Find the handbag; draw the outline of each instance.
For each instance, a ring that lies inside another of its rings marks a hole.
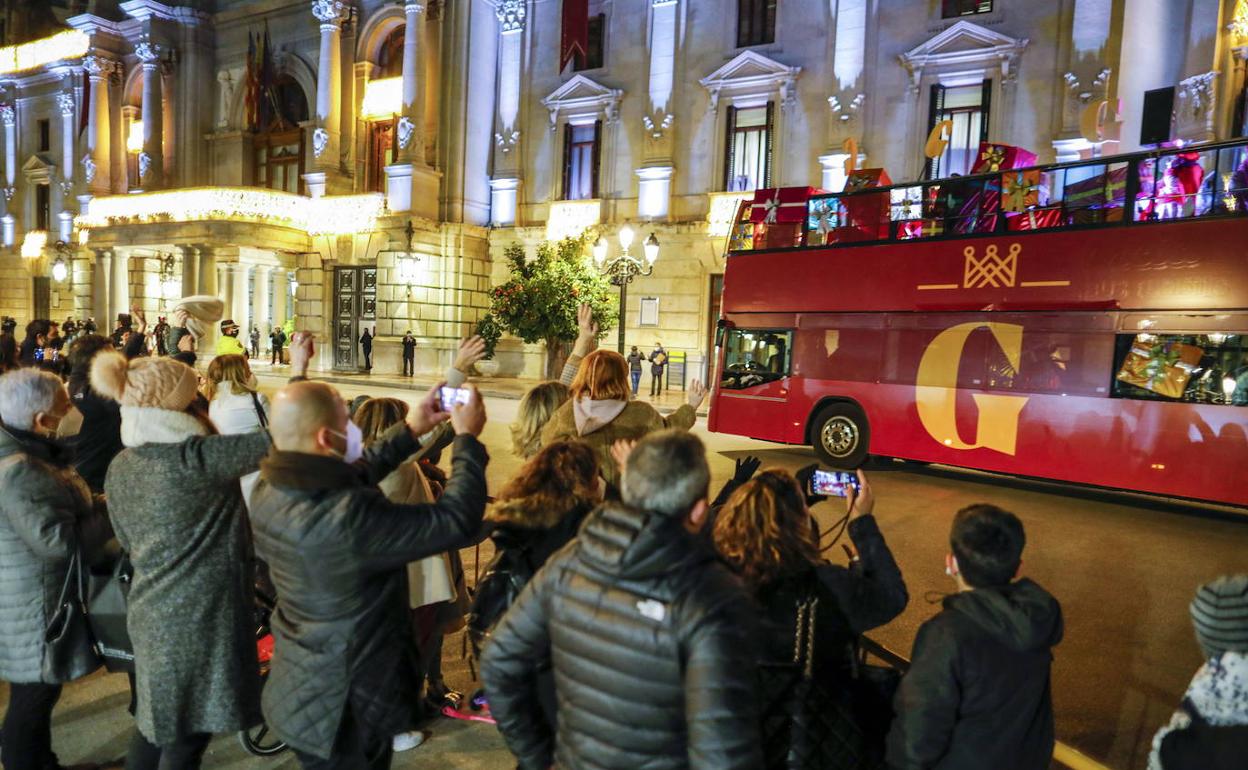
[[[865,653],[859,646],[853,657],[851,692],[854,712],[863,733],[864,767],[882,767],[885,756],[886,741],[895,713],[893,707],[894,697],[901,682],[901,672],[893,667],[869,665],[865,663]]]
[[[88,616],[97,652],[109,673],[134,672],[134,658],[133,647],[127,627],[128,596],[133,576],[133,569],[127,553],[123,552],[107,571],[91,571],[88,580]]]
[[[813,662],[816,639],[816,627],[820,601],[810,586],[807,592],[797,601],[793,660],[785,663],[760,663],[759,668],[763,698],[763,753],[767,770],[846,770],[871,766],[864,763],[864,738],[848,698],[815,675]]]
[[[48,683],[61,683],[76,680],[98,669],[101,662],[95,650],[88,620],[85,598],[86,586],[82,569],[80,549],[76,549],[71,556],[68,571],[57,603],[57,607],[45,630],[44,639],[44,652],[41,669],[42,681]]]
[[[261,429],[267,430],[268,426],[268,420],[258,396],[255,392],[251,392],[251,397],[255,411],[257,415],[259,423]]]

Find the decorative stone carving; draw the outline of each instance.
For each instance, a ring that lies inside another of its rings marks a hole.
[[[865,101],[866,95],[858,92],[848,104],[842,104],[838,96],[834,95],[828,98],[828,102],[832,111],[838,115],[840,121],[847,122],[853,119]]]
[[[0,104],[0,121],[2,121],[5,127],[14,127],[16,122],[15,109],[12,104]]]
[[[90,155],[87,155],[82,158],[81,164],[83,168],[84,178],[88,185],[94,181],[97,169],[97,166],[93,159]]]
[[[397,126],[397,138],[400,149],[406,149],[411,142],[414,136],[416,126],[408,116],[404,115],[399,118]]]
[[[643,116],[642,122],[647,132],[652,139],[661,139],[664,135],[667,129],[670,128],[674,121],[674,116],[661,110],[656,112],[653,116],[649,115]]]
[[[507,133],[496,133],[495,138],[496,144],[504,154],[508,153],[517,145],[520,138],[520,132],[514,130]]]
[[[16,190],[15,186],[7,186],[3,188],[3,194],[6,201],[11,201],[15,194]]]
[[[72,117],[75,109],[75,98],[73,93],[69,92],[60,92],[56,94],[56,100],[60,111],[63,117]]]
[[[135,47],[135,56],[142,62],[145,67],[154,66],[158,63],[161,51],[159,47],[147,40],[141,40]]]
[[[1187,78],[1179,82],[1177,92],[1182,110],[1194,118],[1200,116],[1202,112],[1211,112],[1214,104],[1214,94],[1213,85],[1217,75],[1217,71],[1213,71]]]
[[[606,123],[615,123],[619,116],[619,104],[623,94],[622,90],[609,88],[581,74],[577,74],[542,100],[542,104],[548,109],[550,115],[551,131],[557,130],[561,114],[577,116],[601,112]]]
[[[699,81],[709,92],[709,111],[716,111],[722,93],[736,96],[749,95],[761,95],[773,91],[779,95],[783,108],[792,107],[796,101],[796,79],[801,71],[801,67],[790,67],[752,50],[747,49],[712,73]]]
[[[117,61],[96,55],[89,55],[82,60],[84,70],[93,80],[110,76],[116,72],[119,68],[119,64]]]
[[[502,33],[508,33],[522,31],[525,25],[527,13],[526,0],[498,0],[496,7],[496,15],[500,23]]]
[[[322,127],[316,127],[313,132],[313,145],[314,157],[319,158],[326,150],[328,146],[330,138],[328,131]]]
[[[220,97],[218,127],[225,128],[229,126],[230,113],[235,91],[235,84],[232,75],[229,70],[221,70],[217,76]]]
[[[143,151],[138,154],[138,168],[140,180],[146,180],[152,161],[152,157],[145,151]]]
[[[425,6],[418,2],[406,2],[404,6],[405,14],[409,15],[422,13],[425,9]]]
[[[346,13],[346,5],[340,0],[312,0],[312,12],[315,18],[323,24],[328,25],[339,25]]]

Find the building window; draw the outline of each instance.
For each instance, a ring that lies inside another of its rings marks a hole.
[[[402,75],[403,52],[405,37],[405,26],[399,26],[386,37],[382,44],[378,56],[377,69],[372,79],[379,79],[393,77],[398,77]]]
[[[945,86],[937,84],[932,86],[928,128],[930,133],[940,122],[947,120],[953,124],[945,151],[940,157],[928,160],[927,175],[929,179],[969,174],[975,162],[980,141],[987,141],[989,124],[989,112],[991,93],[991,80],[985,80],[981,83],[962,86]]]
[[[41,119],[37,121],[38,139],[38,152],[46,152],[50,150],[50,119]]]
[[[604,35],[606,20],[605,14],[599,14],[588,19],[587,32],[587,53],[583,55],[578,52],[575,56],[573,66],[574,71],[579,71],[602,68],[604,64]]]
[[[771,166],[773,127],[773,102],[764,106],[745,108],[729,107],[727,115],[727,135],[725,165],[725,189],[731,192],[750,191],[771,186]]]
[[[395,132],[395,119],[390,119],[368,122],[367,137],[368,152],[365,173],[366,190],[372,192],[385,192],[385,168],[395,162],[394,136]]]
[[[775,23],[777,0],[738,0],[738,26],[737,47],[745,47],[773,43],[775,38]]]
[[[303,155],[302,142],[303,132],[296,130],[270,134],[256,137],[255,162],[255,186],[298,194],[302,193],[302,163]]]
[[[51,217],[50,216],[50,186],[45,183],[39,183],[35,185],[35,210],[36,230],[46,231],[50,230]]]
[[[942,0],[942,18],[951,18],[988,13],[993,10],[993,0]]]
[[[566,125],[565,132],[563,186],[563,200],[580,200],[598,198],[598,169],[600,150],[601,120],[591,124],[577,125]]]

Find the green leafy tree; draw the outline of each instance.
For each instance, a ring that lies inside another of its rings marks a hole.
[[[484,359],[489,360],[493,359],[497,343],[501,337],[503,332],[492,313],[488,313],[479,320],[475,329],[475,334],[481,337],[485,344]]]
[[[589,263],[585,255],[593,233],[587,233],[578,238],[569,238],[553,243],[545,240],[538,245],[535,258],[526,261],[523,247],[515,243],[503,252],[512,274],[509,280],[492,290],[490,314],[503,330],[529,343],[546,342],[546,377],[557,377],[565,359],[567,346],[576,339],[578,332],[576,316],[580,304],[589,303],[595,320],[604,333],[613,326],[618,309],[612,286]]]

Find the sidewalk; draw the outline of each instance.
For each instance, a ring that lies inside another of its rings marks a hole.
[[[440,378],[427,374],[405,377],[398,374],[336,372],[332,371],[313,372],[308,376],[321,381],[364,388],[372,385],[379,388],[425,391],[441,382]],[[487,377],[474,376],[469,379],[485,397],[519,400],[529,389],[538,384],[541,380],[527,378]],[[669,414],[686,402],[687,392],[672,389],[653,399],[649,395],[649,377],[645,376],[639,388],[638,400],[648,401],[663,414]],[[249,360],[250,366],[257,377],[287,377],[290,369],[288,365],[271,365],[258,360]],[[699,409],[698,414],[704,417],[708,414],[709,398]]]

